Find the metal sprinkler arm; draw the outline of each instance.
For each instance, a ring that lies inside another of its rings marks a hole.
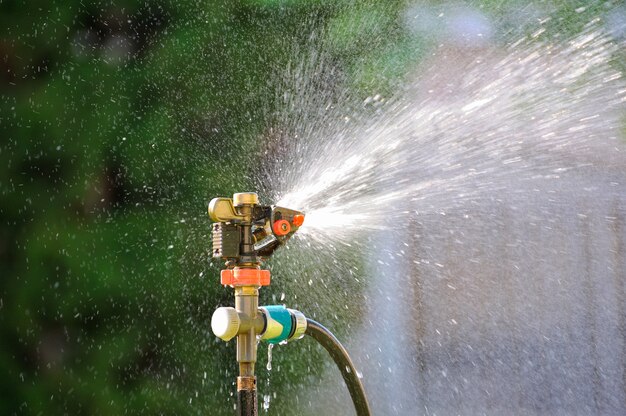
[[[303,224],[305,216],[302,212],[278,206],[267,206],[259,205],[258,198],[255,193],[236,193],[233,198],[214,198],[209,205],[209,216],[214,221],[213,228],[213,250],[212,257],[224,259],[227,267],[254,265],[259,266],[262,260],[268,258],[280,246],[285,244],[299,228]]]

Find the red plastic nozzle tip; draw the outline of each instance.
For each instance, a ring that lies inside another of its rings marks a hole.
[[[274,233],[278,236],[284,236],[288,234],[291,230],[291,226],[289,222],[285,220],[276,220],[273,225],[273,229]]]
[[[302,225],[304,221],[304,215],[300,214],[296,214],[293,218],[293,224],[298,227]]]

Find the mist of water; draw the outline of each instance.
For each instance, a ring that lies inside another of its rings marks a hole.
[[[626,83],[612,60],[622,46],[593,22],[580,34],[570,39],[543,39],[543,29],[505,46],[484,46],[468,50],[448,45],[439,47],[399,94],[388,98],[375,93],[358,100],[342,91],[326,90],[335,74],[323,54],[313,54],[287,74],[282,97],[286,110],[270,139],[266,191],[279,205],[304,210],[307,218],[294,243],[275,258],[291,266],[280,277],[293,280],[294,292],[306,295],[286,301],[308,313],[334,315],[323,307],[342,308],[348,322],[364,322],[361,331],[346,341],[356,359],[377,414],[620,414],[626,407],[620,375],[624,347],[612,334],[623,329],[624,234],[626,149],[622,130]],[[315,409],[319,412],[345,413],[352,406],[335,383],[325,389],[317,384],[312,396],[324,395],[329,399]],[[333,277],[346,279],[364,275],[368,283],[363,299],[354,299],[333,284]],[[367,270],[359,270],[343,257],[347,251],[359,257]]]
[[[386,228],[385,219],[405,215],[408,205],[420,214],[443,213],[447,210],[486,198],[497,198],[498,192],[524,181],[557,180],[566,171],[588,166],[606,158],[595,153],[620,152],[619,130],[626,90],[622,74],[610,64],[618,45],[592,23],[582,34],[568,41],[537,41],[543,30],[504,48],[472,50],[465,53],[453,48],[442,47],[417,79],[402,94],[387,99],[377,95],[368,97],[356,106],[329,102],[305,119],[296,118],[290,137],[282,145],[286,147],[274,166],[272,189],[279,205],[305,210],[307,217],[300,234],[313,239],[335,239],[348,243],[355,238],[353,232]],[[311,99],[304,91],[307,102],[300,103],[293,97],[289,107],[311,107]],[[314,77],[303,70],[297,77]],[[310,70],[321,72],[319,62]],[[313,104],[324,104],[323,98]]]

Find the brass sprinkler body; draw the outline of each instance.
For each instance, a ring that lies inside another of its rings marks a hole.
[[[262,260],[270,256],[276,248],[285,243],[304,222],[304,213],[281,207],[260,205],[257,193],[235,193],[233,198],[214,198],[209,205],[209,216],[214,221],[212,234],[213,246],[212,257],[224,260],[226,268],[221,273],[221,285],[233,287],[235,292],[235,308],[221,307],[214,313],[211,324],[214,333],[224,341],[237,337],[237,359],[239,367],[239,375],[237,380],[240,414],[256,414],[256,387],[255,366],[257,358],[257,334],[272,342],[283,328],[290,328],[289,333],[282,335],[288,339],[301,337],[306,327],[306,320],[301,313],[293,310],[277,311],[267,308],[259,308],[259,288],[270,284],[270,271],[261,269]],[[293,324],[279,322],[285,315]]]

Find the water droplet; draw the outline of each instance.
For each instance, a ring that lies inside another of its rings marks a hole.
[[[273,370],[272,369],[272,351],[274,347],[274,344],[270,344],[272,343],[268,344],[267,357],[267,362],[266,369],[269,371]]]

